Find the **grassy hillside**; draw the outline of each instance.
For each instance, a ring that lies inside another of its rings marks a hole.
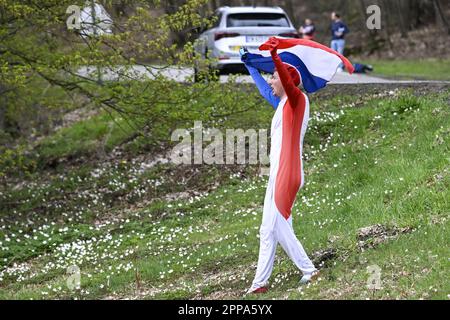
[[[102,113],[92,118],[60,130],[34,147],[29,156],[34,157],[39,165],[26,176],[11,176],[0,188],[0,299],[36,299],[41,298],[84,299],[241,298],[254,276],[258,252],[258,234],[267,176],[259,176],[258,166],[178,166],[154,159],[164,156],[168,150],[172,117],[166,117],[164,130],[156,127],[153,141],[159,141],[159,149],[141,137],[133,137],[132,129],[120,130]],[[393,90],[377,94],[345,95],[330,99],[312,99],[311,118],[305,140],[305,186],[300,192],[293,210],[295,232],[322,271],[319,281],[305,287],[298,287],[300,273],[279,247],[269,293],[260,296],[244,298],[311,299],[400,298],[448,299],[450,292],[449,277],[450,153],[450,90],[422,95],[406,90]],[[236,114],[219,117],[203,126],[223,128],[269,128],[273,111],[260,100],[260,105],[249,106]],[[81,271],[81,288],[70,290],[67,285],[67,267],[77,265]],[[371,269],[374,265],[381,269],[381,288],[372,290],[367,287]],[[193,112],[202,113],[204,101],[193,102]],[[187,118],[179,127],[192,128],[194,122]],[[240,96],[244,102],[247,96],[241,92]]]
[[[383,76],[396,79],[408,79],[431,80],[450,80],[450,60],[446,59],[411,59],[409,60],[366,60],[365,63],[370,64],[374,67],[374,75]]]

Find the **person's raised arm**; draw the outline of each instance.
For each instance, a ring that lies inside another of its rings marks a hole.
[[[280,101],[281,100],[272,93],[272,89],[256,68],[246,65],[246,66],[256,85],[261,95],[271,104],[274,109],[276,109]]]
[[[272,89],[270,86],[262,76],[259,71],[255,68],[246,64],[245,61],[245,52],[241,51],[240,50],[241,58],[249,72],[259,91],[262,96],[271,104],[274,109],[276,109],[280,101],[280,99],[273,94]]]
[[[295,107],[301,99],[305,100],[305,99],[299,88],[295,85],[293,80],[288,71],[286,66],[281,59],[277,53],[277,48],[280,42],[275,38],[271,38],[269,44],[270,48],[270,52],[275,65],[276,70],[279,76],[283,87],[292,107]]]

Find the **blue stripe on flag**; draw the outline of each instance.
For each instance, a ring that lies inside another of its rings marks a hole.
[[[301,78],[304,89],[309,93],[312,93],[326,86],[328,81],[322,78],[315,76],[311,74],[306,66],[300,58],[294,54],[287,52],[283,52],[279,54],[282,61],[291,65],[297,68],[301,75]],[[259,54],[248,53],[245,60],[246,64],[252,66],[261,71],[273,74],[275,66],[271,57],[265,57]]]
[[[287,63],[295,67],[300,73],[303,86],[308,93],[314,92],[326,86],[327,82],[325,79],[315,76],[311,74],[306,66],[301,59],[297,56],[288,52],[284,52],[279,55],[282,61]]]

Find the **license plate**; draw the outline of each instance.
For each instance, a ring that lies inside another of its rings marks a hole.
[[[249,43],[261,43],[265,42],[268,38],[267,36],[260,36],[252,35],[250,36],[246,36],[246,42]]]
[[[260,46],[245,46],[249,52],[254,53],[258,51],[259,47]],[[239,52],[239,51],[242,46],[236,45],[238,46],[229,46],[230,50],[234,52]]]

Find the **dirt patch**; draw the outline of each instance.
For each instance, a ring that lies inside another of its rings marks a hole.
[[[84,121],[100,113],[100,110],[86,107],[81,107],[83,108],[76,109],[69,112],[65,114],[62,118],[62,120],[60,126],[55,127],[55,131],[65,127],[67,127],[77,122]]]
[[[314,265],[320,268],[326,267],[330,266],[331,262],[338,257],[337,250],[333,248],[325,248],[327,249],[322,249],[315,252],[311,254],[311,260],[313,261]]]
[[[389,240],[395,239],[398,235],[412,232],[414,228],[408,227],[399,228],[397,227],[391,227],[379,224],[368,226],[369,227],[364,227],[358,230],[357,236],[358,244],[358,248],[362,251],[366,249],[374,248],[380,244],[385,242]]]

